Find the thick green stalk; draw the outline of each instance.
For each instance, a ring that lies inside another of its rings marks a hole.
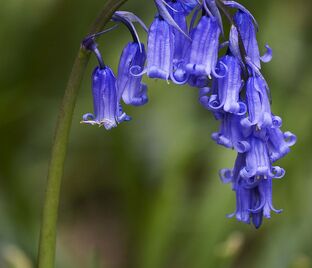
[[[69,137],[73,114],[77,97],[84,73],[90,57],[90,53],[81,46],[72,69],[59,112],[55,133],[51,156],[48,173],[46,192],[43,211],[39,244],[38,261],[38,268],[54,268],[55,258],[57,220],[60,195],[61,182],[63,174],[65,160]],[[112,15],[126,0],[108,0],[105,6],[94,23],[89,34],[95,33],[101,30],[110,19]]]

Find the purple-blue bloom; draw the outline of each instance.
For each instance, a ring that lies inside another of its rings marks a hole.
[[[242,88],[243,83],[241,75],[241,69],[239,61],[235,57],[231,55],[226,55],[220,59],[219,64],[219,70],[222,70],[223,75],[217,79],[218,83],[217,86],[218,90],[217,94],[211,95],[208,105],[211,110],[218,110],[222,109],[225,113],[226,112],[234,114],[242,115],[246,113],[246,106],[240,99],[239,95]]]
[[[201,18],[198,24],[195,29],[191,32],[192,43],[189,54],[189,58],[188,62],[185,67],[187,72],[192,75],[199,76],[207,76],[211,79],[211,74],[218,76],[215,70],[217,62],[218,53],[219,45],[219,38],[221,31],[217,21],[214,17],[210,17],[205,15],[201,17]]]
[[[220,131],[212,134],[212,138],[216,143],[224,146],[228,148],[235,149],[238,153],[243,153],[249,150],[250,146],[249,144],[243,136],[240,123],[242,116],[232,114],[228,113],[223,113],[222,116],[220,127]]]
[[[174,35],[169,24],[160,16],[156,16],[149,30],[148,37],[147,67],[147,73],[148,77],[153,78],[158,78],[166,80],[169,80],[173,67],[174,40]]]
[[[247,80],[246,91],[246,95],[248,111],[248,117],[242,120],[242,124],[245,129],[245,133],[249,133],[253,130],[260,130],[272,127],[273,122],[272,120],[272,116],[269,98],[267,94],[266,83],[263,78],[256,75],[255,77],[251,77]],[[254,126],[256,128],[251,128]]]
[[[116,124],[128,119],[125,113],[123,113],[120,109],[117,97],[116,79],[112,71],[108,66],[103,69],[96,67],[92,75],[92,92],[93,98],[94,114],[88,113],[83,116],[82,123],[94,125],[104,126],[108,130],[112,128],[118,126]]]
[[[277,127],[273,127],[268,130],[269,136],[268,142],[269,154],[271,162],[274,162],[280,159],[290,152],[290,147],[294,145],[296,142],[296,136],[290,132],[288,131],[284,133]]]
[[[284,170],[279,167],[272,167],[271,161],[270,161],[267,143],[261,139],[253,136],[251,136],[248,141],[250,146],[249,150],[246,154],[246,164],[244,168],[240,172],[240,176],[243,178],[248,179],[253,177],[266,179],[270,177],[271,178],[280,178],[284,176]]]
[[[192,42],[192,40],[175,27],[171,27],[174,35],[174,42],[173,65],[173,72],[170,78],[177,84],[182,84],[188,81],[188,75],[186,74],[185,67],[187,54]],[[186,14],[183,5],[179,2],[174,2],[170,1],[170,7],[173,9],[169,11],[172,17],[179,27],[184,33],[188,33],[188,27],[186,18]]]
[[[138,106],[143,105],[148,102],[147,91],[147,86],[142,83],[142,75],[138,74],[144,70],[144,66],[146,59],[146,54],[144,44],[139,45],[139,43],[135,42],[129,42],[125,47],[120,58],[118,70],[117,84],[118,90],[118,99],[122,98],[125,103],[129,105]]]
[[[254,176],[246,178],[241,175],[241,171],[245,169],[248,164],[247,155],[238,153],[236,161],[233,170],[227,169],[220,170],[220,178],[225,183],[232,183],[232,188],[236,193],[236,211],[228,216],[229,217],[235,216],[237,220],[249,224],[251,219],[255,227],[259,228],[262,222],[262,217],[271,218],[270,211],[272,210],[277,213],[281,213],[281,210],[277,210],[273,207],[272,200],[272,177]],[[284,174],[284,170],[279,167],[274,168],[275,175],[281,178]]]
[[[237,11],[235,15],[234,16],[234,21],[240,33],[247,55],[249,58],[251,62],[256,68],[261,69],[261,60],[264,62],[268,62],[271,60],[272,56],[272,51],[268,45],[266,45],[267,51],[267,53],[262,57],[260,57],[260,55],[258,43],[256,37],[256,31],[254,19],[247,13],[243,11]]]

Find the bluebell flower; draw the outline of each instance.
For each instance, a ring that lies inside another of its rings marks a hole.
[[[247,80],[246,91],[246,95],[248,111],[248,117],[242,120],[242,124],[247,131],[245,132],[249,133],[253,130],[252,126],[254,126],[256,130],[260,130],[272,127],[272,123],[273,125],[270,103],[266,87],[266,83],[263,78],[256,75],[256,76],[251,77]]]
[[[238,153],[243,153],[249,150],[250,146],[249,144],[243,136],[240,123],[242,116],[232,114],[228,113],[224,113],[222,117],[218,119],[221,120],[220,129],[220,131],[212,134],[212,138],[216,143],[224,146],[228,148],[235,149]]]
[[[187,57],[187,53],[191,45],[191,39],[184,34],[188,32],[188,28],[185,10],[183,6],[180,2],[176,2],[170,1],[170,7],[173,9],[169,11],[172,17],[179,27],[179,28],[183,30],[183,34],[179,29],[171,26],[174,36],[174,41],[173,64],[173,71],[171,78],[174,83],[178,84],[182,84],[188,81],[188,76],[185,70],[185,66]]]
[[[187,72],[192,75],[199,76],[207,76],[211,79],[211,74],[218,76],[215,70],[217,62],[218,54],[219,42],[219,38],[221,31],[217,21],[214,17],[209,17],[205,15],[201,17],[201,18],[198,24],[191,34],[192,42],[189,54],[189,58],[188,62],[185,67]]]
[[[186,15],[184,3],[173,1],[155,0],[155,3],[158,10],[158,14],[155,18],[149,30],[148,36],[147,67],[147,75],[151,78],[160,78],[168,81],[170,79],[176,83],[181,84],[185,83],[185,73],[182,67],[184,63],[183,61],[185,52],[187,47],[187,42],[191,42],[187,32]]]
[[[262,178],[266,179],[270,177],[271,178],[280,178],[284,176],[284,170],[279,167],[272,167],[271,161],[270,161],[268,148],[266,142],[259,138],[252,136],[248,140],[250,147],[246,154],[246,163],[245,167],[241,169],[240,174],[241,178],[248,179],[254,177],[257,179]]]
[[[84,115],[82,123],[94,125],[104,126],[108,130],[112,128],[118,126],[116,124],[128,119],[127,115],[121,111],[118,103],[117,94],[116,79],[111,69],[108,67],[102,68],[96,67],[92,75],[92,92],[93,98],[94,114],[88,113]]]
[[[220,178],[223,183],[231,183],[233,191],[235,191],[236,195],[236,209],[234,213],[227,215],[230,218],[235,216],[237,220],[246,223],[250,223],[250,209],[252,205],[251,202],[251,192],[249,187],[246,187],[245,181],[240,177],[240,171],[245,165],[245,154],[240,154],[240,152],[237,156],[234,167],[233,169],[224,169],[220,170]]]
[[[296,142],[296,136],[290,132],[288,131],[284,133],[281,131],[279,127],[273,127],[268,130],[268,137],[269,135],[268,142],[269,154],[271,162],[274,162],[280,159],[290,152],[290,147],[293,146]]]
[[[174,35],[169,24],[160,16],[156,16],[149,30],[148,37],[147,67],[147,73],[148,77],[153,78],[158,78],[168,80],[172,72],[173,64],[174,42]]]
[[[244,46],[247,55],[250,61],[256,68],[261,69],[261,65],[260,61],[267,62],[271,60],[272,56],[272,52],[271,48],[267,45],[266,44],[267,51],[265,55],[261,57],[260,56],[259,48],[258,43],[256,37],[256,31],[254,18],[249,14],[243,11],[238,10],[234,16],[234,21],[240,33]]]
[[[262,222],[262,217],[270,218],[270,212],[273,211],[279,213],[283,210],[278,210],[273,207],[272,200],[272,177],[256,176],[249,177],[247,178],[241,175],[241,171],[245,169],[248,164],[248,157],[246,153],[242,154],[239,153],[235,162],[233,170],[229,169],[224,169],[220,171],[220,177],[223,183],[232,183],[232,187],[236,194],[236,211],[227,217],[231,217],[235,216],[237,220],[249,224],[251,219],[255,227],[259,228]],[[273,168],[275,178],[280,178],[285,174],[284,170],[278,167]]]
[[[240,92],[242,88],[243,84],[241,73],[241,68],[238,60],[234,56],[230,55],[226,55],[220,59],[219,64],[219,70],[223,70],[224,76],[217,78],[218,84],[218,90],[217,94],[211,95],[208,105],[211,110],[222,110],[229,113],[241,115],[245,114],[247,110],[246,105],[240,99]]]
[[[125,47],[120,58],[118,70],[117,84],[119,96],[117,97],[122,97],[123,101],[127,104],[136,106],[143,105],[148,102],[147,91],[147,86],[142,83],[142,77],[139,73],[144,70],[144,66],[146,59],[146,54],[144,44],[140,44],[137,42],[130,42]]]

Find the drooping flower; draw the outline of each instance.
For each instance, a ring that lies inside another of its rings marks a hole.
[[[169,1],[168,3],[170,6],[169,11],[173,19],[179,27],[183,32],[176,28],[171,26],[173,32],[174,38],[173,66],[172,76],[170,78],[177,84],[182,84],[187,82],[188,76],[185,70],[185,66],[187,57],[187,53],[191,45],[192,40],[187,36],[183,33],[188,33],[188,28],[185,9],[182,3],[173,1]]]
[[[220,126],[220,131],[218,132],[213,133],[211,137],[216,143],[224,146],[228,148],[235,149],[238,153],[243,153],[249,150],[250,146],[250,145],[243,136],[240,123],[242,116],[232,114],[228,113],[224,113],[222,117]]]
[[[250,149],[246,154],[246,165],[240,172],[240,176],[245,179],[248,179],[253,177],[260,178],[280,178],[284,176],[284,170],[279,167],[272,167],[269,156],[268,148],[266,142],[259,138],[251,136],[248,141],[250,145]]]
[[[267,45],[266,44],[267,51],[265,55],[261,57],[260,56],[259,48],[258,43],[256,37],[256,33],[255,22],[253,18],[250,13],[246,13],[245,11],[238,10],[234,16],[234,21],[240,33],[244,46],[245,50],[250,61],[256,68],[261,69],[261,65],[260,61],[267,62],[269,62],[272,58],[272,52],[271,48]]]
[[[207,76],[211,78],[211,74],[218,76],[215,71],[217,61],[219,45],[219,38],[221,31],[217,21],[214,17],[210,17],[204,14],[201,18],[198,24],[191,34],[192,42],[189,54],[190,54],[188,62],[185,67],[187,72],[191,75],[200,76]]]
[[[239,95],[243,85],[241,75],[241,70],[239,62],[233,55],[227,55],[220,59],[219,64],[219,70],[223,70],[224,75],[218,79],[218,90],[217,94],[211,95],[208,105],[211,110],[219,110],[221,109],[225,112],[231,113],[233,114],[242,115],[246,113],[246,105],[241,101]]]
[[[220,178],[223,183],[231,183],[233,191],[235,191],[236,195],[236,209],[234,213],[228,215],[229,219],[230,218],[235,216],[237,220],[246,223],[250,223],[250,212],[249,210],[251,206],[251,192],[249,188],[245,186],[244,180],[240,176],[240,171],[245,165],[245,154],[240,154],[240,152],[237,156],[234,167],[233,169],[222,169],[219,174]]]
[[[248,117],[242,120],[242,124],[244,127],[246,133],[249,133],[255,129],[260,130],[272,127],[272,116],[269,98],[267,94],[266,83],[262,77],[256,76],[251,77],[247,80],[246,91],[246,95],[248,111]]]
[[[137,106],[145,104],[148,100],[147,95],[147,86],[142,83],[142,77],[144,73],[144,67],[146,59],[146,53],[144,45],[140,40],[139,36],[133,23],[138,22],[146,32],[148,30],[144,23],[134,14],[130,12],[120,11],[116,11],[113,16],[113,20],[117,22],[122,22],[128,29],[132,36],[133,41],[128,43],[123,50],[119,62],[117,82],[118,92],[117,97],[119,101],[122,98],[126,104],[130,105]]]
[[[108,130],[112,128],[117,126],[117,124],[129,118],[121,111],[119,106],[117,96],[116,79],[112,71],[108,66],[102,69],[100,67],[96,67],[92,75],[92,92],[93,98],[94,114],[88,113],[83,116],[82,123],[94,125],[104,126]]]
[[[284,133],[281,131],[279,127],[273,127],[268,130],[268,137],[269,135],[268,142],[269,154],[271,162],[274,162],[280,159],[290,152],[290,147],[294,145],[296,142],[296,136],[290,132],[288,131]]]
[[[142,83],[142,77],[139,73],[143,71],[146,58],[146,54],[144,44],[139,45],[139,43],[135,42],[130,42],[125,47],[120,58],[118,70],[117,84],[119,95],[119,100],[121,96],[125,104],[136,106],[143,105],[148,102],[147,91],[147,86]]]
[[[236,211],[227,217],[231,217],[235,216],[237,220],[249,224],[251,219],[256,228],[261,227],[263,216],[269,219],[271,210],[279,214],[282,210],[277,210],[273,207],[272,200],[272,177],[256,176],[249,177],[247,178],[241,175],[241,171],[245,169],[248,164],[247,161],[247,153],[242,154],[238,153],[236,161],[233,170],[229,169],[224,169],[220,171],[220,177],[223,183],[232,183],[232,187],[236,194]],[[274,177],[281,178],[284,174],[284,170],[278,167],[274,167]]]
[[[173,64],[174,42],[174,35],[169,24],[160,16],[156,16],[149,30],[148,37],[147,67],[147,73],[148,77],[153,78],[158,78],[168,80],[172,72]]]

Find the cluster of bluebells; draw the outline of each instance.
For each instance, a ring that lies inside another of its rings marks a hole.
[[[272,202],[272,180],[282,178],[285,173],[284,169],[274,165],[276,161],[285,156],[296,141],[296,137],[290,132],[281,132],[282,119],[271,112],[270,90],[265,79],[261,73],[261,62],[269,62],[272,57],[272,51],[268,45],[266,55],[261,56],[256,38],[257,24],[253,16],[245,7],[234,1],[212,0],[154,0],[158,12],[148,30],[144,24],[138,17],[129,12],[119,11],[114,14],[112,21],[125,23],[132,35],[134,41],[127,43],[120,57],[117,79],[109,67],[105,65],[95,42],[96,35],[87,37],[83,43],[86,48],[94,52],[99,62],[92,75],[92,90],[94,102],[94,114],[83,115],[83,123],[104,126],[107,130],[116,127],[120,122],[132,120],[123,110],[121,100],[127,105],[141,106],[148,102],[147,87],[142,81],[142,77],[145,73],[149,78],[162,79],[180,85],[186,84],[199,90],[199,102],[205,109],[209,110],[220,123],[220,130],[212,135],[212,139],[218,144],[237,151],[237,158],[233,169],[222,169],[219,174],[224,183],[231,183],[236,195],[236,211],[229,216],[245,223],[253,223],[256,228],[260,227],[263,217],[270,218],[271,211],[278,213],[282,211],[274,208]],[[147,51],[139,38],[133,23],[138,21],[148,34]],[[230,24],[230,30],[228,34],[223,31],[223,16]],[[189,25],[187,16],[192,16]]]

